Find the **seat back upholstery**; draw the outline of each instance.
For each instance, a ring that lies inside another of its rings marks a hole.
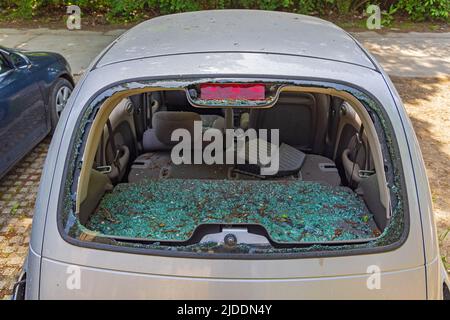
[[[285,143],[302,150],[320,154],[323,150],[328,122],[330,100],[328,95],[297,92],[283,92],[274,106],[267,109],[255,109],[250,111],[249,127],[256,129],[279,129],[280,144]]]
[[[201,121],[200,115],[192,112],[166,111],[159,111],[153,115],[152,124],[153,128],[146,130],[143,135],[143,147],[144,151],[157,151],[168,150],[178,142],[171,140],[172,132],[177,129],[183,129],[188,130],[192,138],[194,135],[194,121]]]
[[[198,108],[194,107],[189,103],[185,92],[180,90],[173,91],[162,91],[163,96],[163,100],[167,111],[177,111],[194,112],[201,115],[217,115],[224,116],[222,109],[208,108]]]
[[[194,121],[201,121],[201,117],[197,113],[191,112],[181,112],[162,111],[155,113],[152,120],[153,128],[155,129],[155,133],[158,140],[167,145],[173,145],[177,143],[176,141],[172,141],[171,138],[172,132],[178,129],[183,129],[188,130],[192,138],[194,135]]]

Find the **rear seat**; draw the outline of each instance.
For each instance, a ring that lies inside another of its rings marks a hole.
[[[328,124],[330,100],[329,95],[319,94],[314,94],[299,92],[282,92],[276,105],[271,108],[251,110],[249,118],[249,127],[256,129],[279,129],[280,139],[280,144],[285,143],[298,149],[309,153],[322,154],[325,143],[325,137]]]
[[[128,182],[136,182],[145,178],[150,179],[158,179],[163,178],[169,175],[174,175],[179,178],[194,178],[202,173],[201,177],[206,178],[215,179],[218,168],[213,169],[211,166],[189,165],[182,165],[176,166],[171,163],[170,155],[170,151],[177,141],[171,141],[172,132],[177,129],[184,129],[189,131],[192,138],[194,135],[194,121],[202,121],[204,126],[211,127],[220,127],[220,117],[206,115],[204,120],[199,114],[193,112],[171,111],[159,111],[153,115],[152,124],[152,128],[145,131],[143,135],[143,149],[145,153],[136,158],[131,167],[128,177]]]
[[[152,128],[145,131],[143,135],[143,148],[145,152],[164,151],[170,150],[177,142],[175,141],[171,141],[171,134],[176,129],[185,129],[189,131],[193,137],[194,133],[194,122],[202,120],[199,114],[192,112],[182,112],[160,111],[153,115],[152,124]]]
[[[322,153],[325,145],[325,137],[328,124],[330,100],[330,96],[323,94],[314,94],[299,92],[284,92],[280,94],[278,102],[274,107],[266,109],[255,109],[250,112],[249,121],[249,127],[256,129],[279,129],[280,139],[280,144],[284,143],[303,151],[308,152],[301,167],[300,173],[301,179],[309,181],[318,181],[327,183],[333,186],[338,186],[342,183],[335,165],[333,161],[318,154]]]
[[[251,128],[258,129],[280,129],[280,143],[305,151],[313,153],[319,153],[323,151],[325,136],[328,120],[329,96],[320,94],[294,93],[282,93],[276,106],[269,109],[251,110],[249,122]],[[175,166],[170,163],[170,151],[175,142],[170,141],[170,137],[173,130],[179,128],[183,128],[193,133],[194,121],[202,120],[207,127],[213,126],[221,117],[217,115],[205,115],[203,120],[202,115],[192,112],[168,111],[161,111],[154,114],[152,123],[154,127],[144,132],[143,143],[144,151],[148,153],[142,155],[137,158],[130,171],[129,180],[131,182],[145,178],[161,178],[165,169],[172,177],[183,178],[224,179],[228,177],[227,171],[230,166],[185,165]],[[299,178],[308,181],[320,181],[338,187],[342,182],[333,161],[325,157],[314,154],[307,154],[294,167],[300,169]],[[177,99],[184,100],[178,93],[171,96],[168,106],[175,107]],[[184,101],[179,101],[181,106]]]
[[[163,91],[163,100],[167,111],[175,111],[190,112],[195,113],[200,115],[201,119],[204,123],[204,127],[213,127],[213,123],[216,121],[223,121],[224,114],[222,109],[206,108],[197,108],[192,106],[188,101],[186,95],[184,91],[177,90],[175,91]]]

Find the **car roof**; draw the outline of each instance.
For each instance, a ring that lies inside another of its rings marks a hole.
[[[253,10],[211,10],[177,14],[158,17],[144,22],[131,29],[116,40],[97,62],[95,67],[99,68],[103,66],[125,61],[172,55],[178,55],[188,64],[185,54],[233,52],[265,53],[277,60],[277,55],[284,55],[310,57],[349,63],[373,69],[377,69],[365,52],[353,38],[343,30],[330,22],[314,17],[289,13]]]

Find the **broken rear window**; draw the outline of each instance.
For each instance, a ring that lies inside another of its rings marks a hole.
[[[132,247],[153,252],[180,252],[214,254],[294,254],[305,252],[373,248],[398,241],[403,232],[404,220],[399,163],[392,161],[396,152],[395,141],[389,134],[389,123],[375,102],[361,93],[349,88],[340,95],[332,95],[291,82],[239,85],[244,91],[237,92],[246,100],[248,93],[262,95],[261,88],[275,88],[270,105],[255,106],[254,102],[208,106],[205,97],[218,88],[234,88],[228,80],[227,85],[195,84],[203,93],[202,107],[192,102],[192,83],[166,88],[159,83],[134,83],[112,89],[88,108],[81,122],[83,128],[74,143],[62,224],[70,237],[87,242],[123,248]],[[113,94],[124,94],[121,102],[114,106],[106,99]],[[126,92],[134,87],[145,90],[135,94]],[[319,83],[316,88],[325,88],[333,84]]]

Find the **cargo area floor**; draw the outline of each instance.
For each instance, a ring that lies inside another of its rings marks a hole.
[[[238,224],[259,224],[263,226],[274,241],[282,243],[339,241],[372,238],[377,236],[379,232],[363,200],[348,188],[331,186],[323,183],[294,180],[277,181],[217,180],[161,179],[163,180],[145,180],[134,183],[125,183],[117,185],[112,192],[105,194],[98,207],[89,220],[86,227],[103,235],[163,241],[185,241],[189,239],[198,225],[209,223]]]

